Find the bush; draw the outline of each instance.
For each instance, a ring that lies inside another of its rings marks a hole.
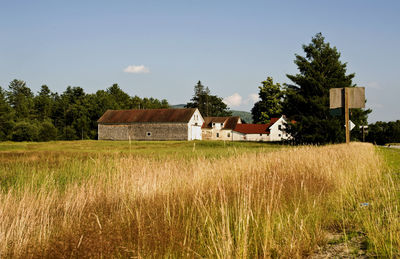
[[[36,141],[38,140],[38,136],[39,130],[37,125],[35,122],[23,121],[19,121],[21,122],[17,122],[13,128],[11,136],[12,141]]]
[[[38,140],[41,141],[48,141],[55,140],[57,137],[57,130],[53,123],[49,121],[45,121],[41,123],[39,131],[39,135]]]

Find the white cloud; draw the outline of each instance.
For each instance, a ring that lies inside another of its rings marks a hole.
[[[255,93],[253,93],[249,95],[247,101],[248,99],[248,102],[254,103],[258,101],[259,101],[259,95]]]
[[[239,94],[238,93],[234,93],[233,95],[226,97],[222,101],[230,107],[237,107],[243,105],[252,105],[259,100],[259,98],[258,94],[255,93],[249,94],[247,98],[245,99]]]
[[[149,68],[144,66],[145,65],[131,65],[127,67],[126,67],[123,71],[127,73],[132,73],[136,74],[143,73],[148,73],[150,72]]]
[[[241,106],[243,97],[237,93],[234,93],[233,95],[226,97],[223,100],[224,103],[231,107]]]

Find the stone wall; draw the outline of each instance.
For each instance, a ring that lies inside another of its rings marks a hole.
[[[188,123],[133,123],[129,124],[98,124],[98,140],[130,140],[128,139],[134,140],[188,140]]]
[[[232,130],[217,129],[213,128],[212,129],[208,128],[203,128],[202,131],[202,139],[207,140],[231,140],[233,139],[232,134]],[[217,136],[218,133],[218,138]]]

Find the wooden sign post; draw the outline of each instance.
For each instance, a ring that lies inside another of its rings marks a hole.
[[[350,143],[350,142],[349,109],[352,108],[365,108],[365,87],[348,87],[344,88],[330,88],[330,109],[344,108],[345,120],[346,143]]]
[[[345,112],[345,122],[346,128],[345,126],[346,134],[345,132],[346,138],[346,143],[349,144],[350,142],[350,135],[349,118],[349,93],[348,88],[344,88],[344,98],[345,108],[344,106]]]

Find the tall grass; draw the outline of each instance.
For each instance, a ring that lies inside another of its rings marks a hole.
[[[3,191],[0,195],[0,257],[214,257],[218,258],[291,257],[305,257],[326,243],[326,234],[334,232],[348,233],[354,231],[365,233],[368,238],[370,252],[380,256],[398,256],[400,235],[398,188],[389,174],[385,174],[384,165],[372,145],[364,144],[352,144],[321,147],[303,147],[268,153],[237,153],[223,159],[202,157],[187,159],[168,157],[164,159],[126,155],[94,156],[84,160],[76,159],[57,160],[56,167],[51,159],[39,159],[35,168],[29,163],[12,166],[10,175],[20,175],[1,187]]]

